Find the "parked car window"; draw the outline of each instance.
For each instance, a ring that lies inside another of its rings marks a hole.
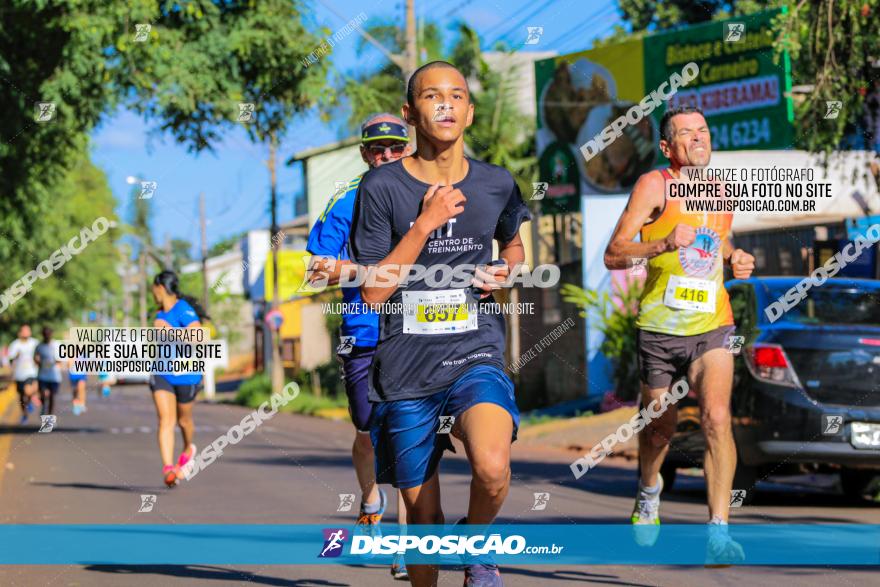
[[[809,290],[806,298],[782,315],[781,320],[806,324],[846,324],[880,326],[880,289],[862,289],[857,287],[826,284]],[[770,300],[782,299],[792,284],[779,286],[768,286],[768,295]]]

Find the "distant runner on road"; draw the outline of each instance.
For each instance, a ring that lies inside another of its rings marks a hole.
[[[38,342],[32,335],[29,324],[23,324],[20,328],[17,338],[8,346],[8,358],[12,366],[12,373],[18,394],[21,411],[20,424],[26,423],[29,415],[34,409],[33,403],[38,393],[37,382],[38,369],[34,357]]]
[[[196,455],[196,447],[193,443],[195,428],[192,415],[193,402],[201,386],[202,375],[195,373],[176,374],[170,373],[154,373],[150,378],[150,386],[158,418],[158,441],[163,467],[164,483],[170,487],[176,485],[184,475],[181,469]],[[202,320],[208,317],[196,301],[181,294],[178,289],[178,278],[174,272],[165,270],[156,275],[152,285],[153,298],[160,308],[153,325],[158,328],[200,328]],[[175,424],[179,426],[183,439],[183,450],[175,464],[173,460]]]
[[[54,414],[54,400],[61,381],[61,374],[58,356],[59,342],[52,339],[53,331],[48,326],[42,329],[43,341],[36,347],[35,358],[39,368],[37,377],[39,389],[42,399],[42,415],[49,415]]]

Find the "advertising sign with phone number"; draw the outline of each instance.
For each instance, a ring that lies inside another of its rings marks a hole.
[[[789,57],[784,53],[775,58],[773,20],[781,11],[775,10],[678,29],[616,44],[536,62],[537,118],[537,144],[540,180],[549,184],[541,204],[543,213],[578,211],[581,194],[628,194],[640,175],[667,162],[659,151],[659,123],[668,106],[697,105],[704,111],[710,128],[714,150],[754,150],[790,148],[793,140],[793,105],[790,97],[791,81]],[[600,132],[691,62],[699,65],[699,76],[634,125],[630,125],[598,155],[586,161],[580,147]]]

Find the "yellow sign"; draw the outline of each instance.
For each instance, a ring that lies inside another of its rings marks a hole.
[[[310,291],[304,287],[308,263],[311,256],[307,251],[300,251],[282,250],[276,252],[278,269],[278,284],[279,300],[285,301],[290,299],[314,295],[316,291]],[[273,279],[272,256],[271,250],[266,259],[264,274],[264,298],[268,301],[273,300]]]

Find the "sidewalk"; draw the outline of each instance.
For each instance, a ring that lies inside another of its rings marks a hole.
[[[561,449],[586,454],[607,435],[615,432],[620,425],[630,420],[637,412],[636,407],[624,407],[613,411],[595,415],[559,419],[526,427],[519,431],[517,444]],[[637,441],[634,437],[626,442],[615,446],[614,454],[634,459],[637,455]]]

